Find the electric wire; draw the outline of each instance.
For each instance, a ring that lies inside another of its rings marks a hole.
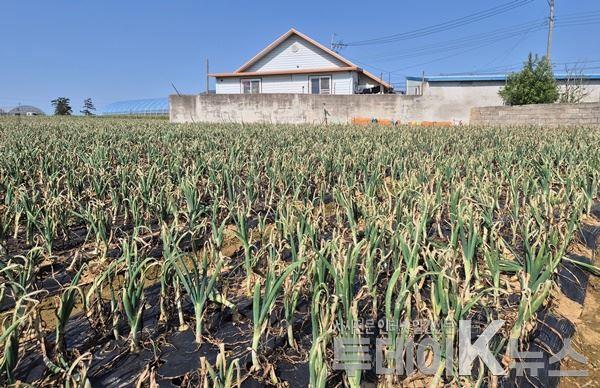
[[[345,47],[352,46],[376,45],[397,42],[403,40],[412,39],[430,35],[458,28],[502,14],[524,6],[533,2],[535,0],[515,0],[494,7],[465,16],[445,22],[407,32],[399,33],[381,37],[346,43],[340,42],[339,46]]]

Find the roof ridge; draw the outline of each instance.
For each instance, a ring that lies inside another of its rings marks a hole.
[[[278,46],[280,44],[293,35],[297,36],[337,59],[348,67],[361,72],[366,76],[383,85],[386,87],[391,88],[392,86],[383,80],[364,70],[349,60],[305,34],[292,27],[285,33],[280,36],[260,51],[248,61],[232,73],[222,73],[212,74],[212,76],[233,76],[237,75],[242,76],[246,73],[250,74],[259,72],[245,72],[248,68],[257,62]]]

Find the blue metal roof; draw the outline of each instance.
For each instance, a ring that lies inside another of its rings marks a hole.
[[[506,81],[508,74],[472,75],[466,74],[465,75],[429,76],[424,77],[426,82],[463,82],[478,81],[482,82],[489,81]],[[600,80],[600,74],[589,74],[576,77],[581,77],[585,80]],[[556,80],[564,80],[574,75],[560,74],[555,74]],[[406,79],[412,81],[422,81],[423,77],[408,76]]]
[[[169,113],[169,103],[168,98],[156,98],[154,99],[144,99],[124,101],[115,102],[110,104],[102,111],[102,115],[161,115]]]

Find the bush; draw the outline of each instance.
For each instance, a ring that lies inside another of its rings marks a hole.
[[[517,73],[509,74],[505,88],[501,89],[499,93],[506,105],[521,105],[534,104],[553,103],[557,101],[559,97],[559,90],[553,72],[551,64],[543,57],[539,59],[530,54],[521,71]]]

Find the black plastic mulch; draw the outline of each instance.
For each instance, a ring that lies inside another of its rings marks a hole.
[[[560,360],[551,364],[551,358],[566,347],[566,341],[571,339],[575,333],[575,325],[567,319],[556,315],[546,310],[539,313],[537,317],[538,324],[533,333],[529,336],[525,351],[539,354],[539,357],[524,356],[520,359],[515,360],[522,368],[513,369],[510,375],[502,379],[499,385],[504,388],[557,387],[560,381]],[[579,304],[583,304],[585,297],[590,275],[587,271],[572,263],[564,261],[559,267],[557,282],[561,291],[566,297]],[[589,225],[585,225],[580,229],[580,239],[590,250],[596,250],[598,246],[597,242],[600,235],[600,228]],[[572,259],[587,263],[591,262],[589,258],[579,256],[569,255]],[[593,208],[592,213],[595,217],[600,218],[600,204]]]

